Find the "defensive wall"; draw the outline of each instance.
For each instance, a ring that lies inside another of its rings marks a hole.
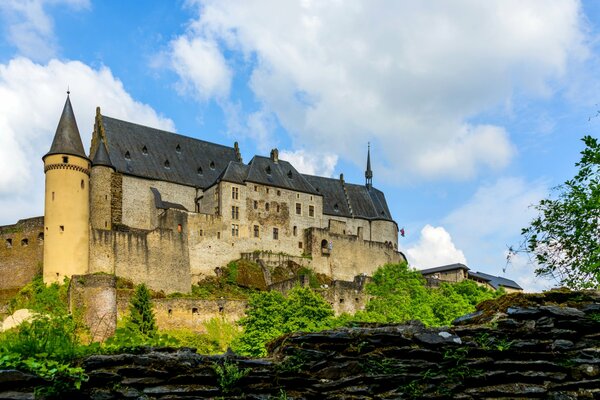
[[[43,258],[44,230],[44,217],[36,217],[27,219],[20,220],[15,224],[0,227],[0,299],[10,297],[32,280],[35,275],[41,273]]]
[[[597,399],[600,395],[600,292],[560,292],[508,295],[482,305],[477,313],[458,319],[452,327],[429,329],[416,322],[408,325],[371,325],[311,333],[296,333],[283,336],[270,344],[269,356],[264,359],[249,359],[230,354],[207,356],[197,354],[191,349],[148,349],[140,354],[99,355],[89,357],[81,363],[90,377],[80,390],[64,394],[65,398],[106,399],[146,398],[151,399],[195,399],[199,398],[252,399],[281,398],[306,399],[493,399]],[[37,377],[14,370],[0,371],[0,397],[7,399],[33,398],[34,387],[50,384]],[[225,362],[234,365],[241,376],[229,384],[221,379]]]

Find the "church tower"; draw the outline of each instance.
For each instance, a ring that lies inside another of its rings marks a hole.
[[[111,202],[112,201],[111,188],[111,183],[112,175],[115,170],[103,139],[100,138],[98,147],[92,161],[90,192],[90,209],[91,217],[90,221],[92,229],[112,230],[112,225]]]
[[[369,142],[368,146],[367,165],[365,173],[366,182],[366,186],[369,191],[372,187],[372,181],[373,173],[371,169],[370,154],[370,144]]]
[[[45,227],[43,263],[43,278],[45,283],[62,282],[65,276],[69,277],[76,274],[84,274],[88,273],[89,249],[89,187],[90,161],[85,153],[68,94],[56,131],[50,150],[43,158],[45,177],[45,202],[44,223]]]

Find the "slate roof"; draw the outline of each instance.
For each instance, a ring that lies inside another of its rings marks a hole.
[[[227,167],[226,167],[216,181],[225,181],[233,183],[244,184],[248,174],[249,166],[246,165],[240,162],[230,161]]]
[[[271,158],[260,156],[255,156],[248,164],[249,168],[246,180],[247,181],[306,193],[318,195],[319,194],[315,189],[289,162],[280,159],[275,163]]]
[[[347,183],[339,179],[329,178],[310,175],[304,175],[307,181],[314,187],[316,191],[324,196],[323,213],[327,215],[334,215],[346,217],[357,217],[366,219],[377,220],[377,219],[393,221],[383,193],[373,187],[369,188],[367,186]]]
[[[421,274],[426,275],[427,275],[439,272],[444,272],[458,269],[462,269],[468,271],[470,270],[467,266],[461,263],[453,263],[455,264],[451,264],[437,267],[420,270]]]
[[[112,163],[104,142],[101,140],[97,150],[92,161],[92,166],[105,166],[115,169]]]
[[[108,117],[102,116],[102,123],[104,127],[110,158],[116,170],[124,174],[165,181],[201,188],[206,188],[213,184],[226,167],[230,161],[236,161],[235,148],[212,143],[189,137]]]
[[[68,95],[65,103],[49,152],[44,157],[55,154],[63,154],[79,156],[87,159],[82,142],[75,117],[70,100]]]
[[[509,279],[488,274],[480,272],[469,272],[469,275],[488,281],[488,283],[495,289],[499,289],[501,286],[522,290],[524,289],[518,285],[515,281]]]

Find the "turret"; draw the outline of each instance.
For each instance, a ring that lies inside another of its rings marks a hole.
[[[370,156],[370,144],[369,142],[368,146],[367,165],[365,173],[366,182],[366,186],[369,191],[372,187],[372,180],[373,174],[371,169]]]
[[[65,276],[69,277],[76,274],[84,274],[88,273],[89,247],[89,187],[90,161],[85,153],[68,94],[50,150],[43,158],[45,177],[45,204],[44,221],[45,227],[43,265],[43,275],[45,283],[62,282]]]
[[[101,139],[92,161],[91,177],[90,182],[90,221],[92,229],[112,230],[112,225],[111,200],[112,202],[111,187],[112,174],[115,170],[106,146],[103,140]]]

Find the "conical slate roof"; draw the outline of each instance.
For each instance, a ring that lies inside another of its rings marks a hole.
[[[69,96],[68,95],[56,131],[50,150],[44,157],[54,154],[65,154],[79,156],[87,159],[84,149],[71,104]]]
[[[109,167],[115,169],[112,163],[104,142],[104,141],[100,140],[100,143],[92,161],[92,166],[104,166]]]

